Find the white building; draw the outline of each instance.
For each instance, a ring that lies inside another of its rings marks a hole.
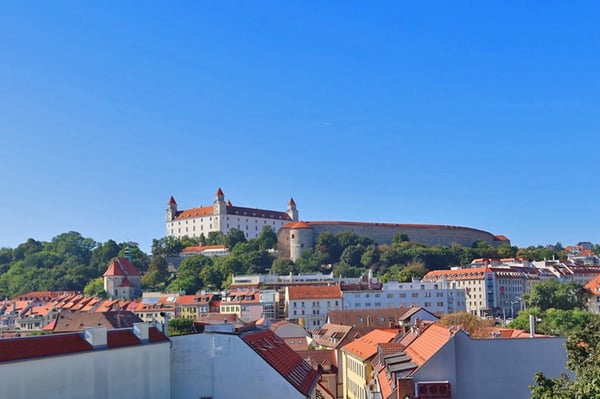
[[[320,327],[326,323],[328,311],[333,310],[342,309],[342,293],[338,285],[321,286],[313,285],[303,285],[299,286],[285,286],[285,311],[288,321],[296,323],[309,330],[315,329]]]
[[[355,284],[340,284],[343,295],[343,309],[393,308],[422,307],[433,313],[454,313],[466,310],[465,295],[465,289],[453,286],[443,281],[439,282],[423,281],[414,278],[412,282],[401,283],[397,281],[389,281],[383,284],[371,282]]]
[[[257,238],[264,226],[270,226],[275,233],[286,223],[298,220],[298,212],[293,198],[290,199],[286,212],[253,208],[233,206],[230,201],[225,202],[223,191],[219,188],[216,194],[216,198],[212,206],[207,206],[182,210],[178,210],[177,203],[173,197],[170,198],[166,212],[166,235],[180,238],[186,236],[194,238],[203,235],[207,237],[210,232],[221,232],[226,235],[233,228],[243,231],[247,239]]]
[[[133,329],[113,330],[108,331],[104,328],[94,328],[86,329],[85,334],[77,333],[44,335],[40,336],[8,339],[0,339],[0,397],[15,399],[45,398],[52,399],[116,399],[127,398],[150,399],[169,399],[171,390],[170,371],[168,366],[170,362],[170,343],[168,338],[155,329],[143,323],[137,323]]]
[[[254,399],[275,398],[298,399],[315,398],[319,373],[315,370],[269,329],[252,328],[246,331],[237,331],[233,323],[205,326],[204,333],[172,337],[171,370],[172,399],[205,398],[237,398]]]
[[[506,318],[510,318],[516,315],[522,306],[522,295],[530,290],[532,282],[540,281],[540,275],[536,270],[510,267],[506,266],[496,267],[485,266],[473,268],[463,268],[448,270],[437,270],[429,272],[423,277],[423,281],[449,285],[450,287],[465,290],[465,297],[466,311],[479,316],[502,316]]]

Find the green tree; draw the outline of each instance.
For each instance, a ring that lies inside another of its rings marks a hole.
[[[152,256],[162,256],[164,257],[169,256],[174,256],[180,253],[184,246],[181,240],[173,236],[167,236],[159,239],[153,239],[151,246]]]
[[[165,257],[161,256],[153,256],[149,267],[147,272],[142,276],[141,281],[143,287],[146,288],[155,290],[165,286],[167,280],[169,276],[168,269],[168,265]]]
[[[96,246],[92,251],[90,261],[90,266],[94,269],[100,274],[102,274],[106,271],[107,267],[112,259],[118,256],[121,249],[119,245],[113,240],[109,239],[109,240]]]
[[[398,279],[399,282],[411,282],[413,278],[421,279],[427,274],[429,270],[425,266],[424,262],[417,260],[411,262],[399,272]]]
[[[213,231],[209,232],[204,245],[226,245],[226,236],[220,231]]]
[[[174,336],[188,334],[193,332],[193,320],[185,318],[174,318],[168,321],[168,332],[169,336]]]
[[[345,248],[340,257],[340,261],[345,264],[349,266],[356,267],[362,266],[361,261],[362,256],[367,248],[359,244],[351,245]]]
[[[361,257],[361,263],[363,267],[368,268],[376,265],[379,261],[381,253],[378,245],[374,244],[369,245]]]
[[[169,286],[169,290],[174,291],[184,291],[189,294],[195,293],[203,287],[203,283],[200,274],[202,269],[212,264],[211,258],[202,255],[198,255],[184,259],[177,270],[176,277]]]
[[[574,380],[564,374],[557,378],[547,378],[542,372],[538,372],[534,377],[535,384],[530,386],[532,399],[595,399],[600,398],[600,354],[600,317],[594,314],[591,321],[582,329],[574,332],[568,337],[566,344],[567,356],[567,368],[573,372]]]
[[[259,243],[259,249],[265,250],[277,248],[278,241],[277,234],[273,231],[272,227],[268,225],[264,225],[262,228],[260,233],[257,239]]]
[[[409,240],[409,236],[405,233],[398,232],[394,234],[392,238],[392,244],[396,244],[402,242],[408,242]]]
[[[322,262],[332,264],[338,262],[341,255],[343,249],[339,242],[338,238],[334,234],[327,232],[321,234],[317,237],[316,246],[316,252],[319,252],[321,254]],[[306,251],[302,252],[305,253]]]
[[[227,248],[232,249],[239,243],[244,243],[247,241],[245,235],[243,231],[235,228],[232,228],[226,236],[225,239],[225,244]]]
[[[278,258],[273,261],[271,268],[271,273],[278,275],[286,275],[290,273],[293,273],[295,266],[294,262],[290,259],[286,258]]]
[[[84,288],[83,293],[86,295],[95,297],[106,298],[107,294],[104,289],[104,284],[103,277],[97,277],[86,284]]]
[[[553,308],[566,310],[585,307],[587,296],[582,286],[572,281],[566,282],[560,282],[555,279],[550,279],[533,285],[527,300],[528,307],[538,307],[542,310]]]

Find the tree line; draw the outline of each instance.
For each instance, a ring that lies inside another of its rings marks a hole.
[[[370,270],[383,281],[390,280],[409,281],[414,277],[422,277],[427,271],[468,264],[473,258],[523,257],[533,260],[565,258],[564,248],[560,244],[523,248],[503,244],[496,248],[483,241],[476,241],[469,247],[456,244],[449,246],[434,246],[409,241],[407,234],[397,233],[390,244],[378,244],[370,238],[347,231],[339,234],[323,233],[317,237],[315,248],[308,249],[294,262],[289,259],[276,257],[277,235],[266,225],[257,238],[247,240],[242,230],[232,229],[227,235],[216,231],[196,238],[163,237],[152,241],[151,254],[144,253],[135,242],[118,243],[113,240],[98,242],[73,231],[57,235],[49,242],[38,241],[31,238],[14,248],[0,248],[0,297],[11,297],[25,292],[37,290],[73,290],[95,295],[102,295],[102,275],[111,259],[116,256],[128,256],[142,275],[143,288],[147,290],[184,291],[191,294],[201,289],[222,289],[228,287],[232,274],[272,273],[276,274],[330,272],[336,277],[358,277]],[[180,253],[183,248],[196,245],[218,245],[225,245],[230,251],[229,256],[217,257],[196,256],[184,259],[175,272],[169,268],[169,258]]]

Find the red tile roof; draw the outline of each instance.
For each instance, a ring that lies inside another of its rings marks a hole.
[[[287,286],[290,300],[313,299],[325,299],[329,298],[336,299],[342,299],[342,293],[339,286],[335,285],[327,286],[322,285],[320,286],[311,286]]]
[[[93,350],[93,348],[85,339],[83,334],[79,333],[71,333],[67,334],[56,334],[18,338],[0,339],[0,363],[19,360],[84,352]],[[114,348],[126,346],[140,345],[141,341],[137,338],[131,329],[125,330],[115,330],[107,332],[107,343],[108,348]],[[168,341],[168,338],[154,327],[149,327],[149,342],[161,342]]]
[[[453,334],[448,328],[437,324],[433,324],[427,328],[424,332],[405,348],[404,352],[420,367],[428,360],[449,341]]]
[[[315,386],[319,379],[319,373],[315,370],[296,353],[281,339],[270,330],[267,329],[263,330],[254,330],[244,334],[240,337],[247,344],[304,396],[310,396]]]
[[[374,330],[341,348],[342,350],[351,353],[355,356],[363,360],[366,360],[375,355],[378,349],[377,344],[389,342],[396,337],[397,333],[393,332],[381,330]]]
[[[184,248],[181,252],[182,253],[186,253],[203,252],[209,250],[225,250],[227,249],[225,245],[206,245],[204,246],[192,246]]]
[[[135,268],[128,258],[122,257],[115,257],[111,262],[107,270],[102,276],[140,276],[140,272]]]
[[[176,206],[176,202],[173,196],[171,196],[169,200],[168,204],[171,205],[175,204]]]

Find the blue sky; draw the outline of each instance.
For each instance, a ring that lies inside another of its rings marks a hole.
[[[599,189],[600,31],[596,26],[600,7],[594,2],[391,2],[242,1],[130,2],[3,2],[0,11],[0,246],[14,247],[30,237],[45,241],[71,229],[99,241],[135,241],[149,251],[151,240],[165,235],[165,210],[169,196],[174,195],[181,209],[211,204],[218,186],[235,205],[284,210],[290,197],[295,197],[301,219],[461,225],[505,235],[517,246],[585,241],[600,242]]]

